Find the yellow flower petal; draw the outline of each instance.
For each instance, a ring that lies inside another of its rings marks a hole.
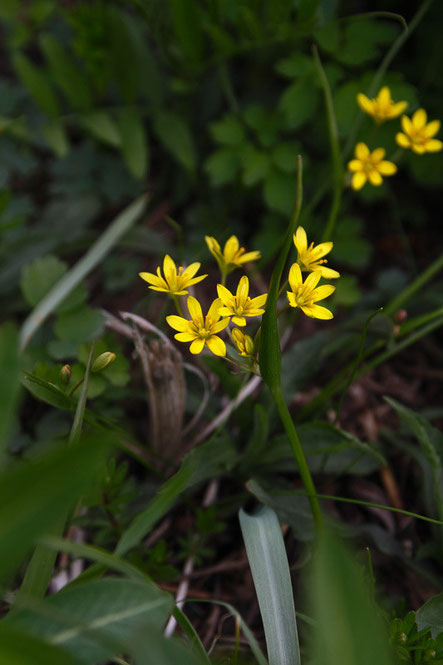
[[[313,295],[313,300],[314,302],[325,299],[326,298],[330,296],[336,289],[336,287],[332,285],[322,285],[315,289],[315,290],[312,295]]]
[[[358,190],[362,188],[366,182],[367,178],[366,174],[362,172],[358,172],[353,175],[352,182],[352,186],[354,190]]]
[[[298,287],[302,284],[303,280],[301,270],[298,264],[294,263],[291,267],[289,272],[289,276],[288,278],[292,291],[296,291]]]
[[[418,109],[414,114],[412,118],[412,123],[415,130],[419,130],[423,128],[426,124],[427,120],[427,115],[425,110],[423,109]]]
[[[381,161],[384,157],[386,153],[385,149],[380,147],[380,148],[375,149],[372,153],[371,158],[372,161]]]
[[[400,132],[396,134],[396,140],[397,144],[404,148],[408,148],[411,146],[411,142],[409,138],[404,134]]]
[[[297,302],[296,302],[294,293],[292,292],[287,291],[287,296],[290,306],[294,307],[295,309],[298,305]]]
[[[432,139],[427,142],[426,146],[426,150],[429,152],[437,152],[443,149],[443,142],[440,140],[436,139]]]
[[[362,170],[362,163],[360,160],[354,159],[348,162],[348,168],[349,170],[358,172]]]
[[[316,259],[320,259],[331,251],[333,247],[333,243],[329,241],[321,243],[313,248],[312,253],[315,257]]]
[[[308,307],[300,307],[306,315],[310,317],[325,320],[329,320],[333,318],[333,315],[331,311],[325,307],[314,304]]]
[[[187,306],[192,319],[197,326],[203,327],[204,323],[202,310],[200,304],[196,298],[189,296],[187,300]]]
[[[296,248],[299,253],[304,253],[307,249],[307,236],[306,232],[303,227],[299,226],[296,231],[293,237],[293,241]]]
[[[220,312],[219,312],[221,305],[222,307],[222,302],[219,297],[212,302],[207,314],[206,318],[210,319],[214,322],[218,321],[220,317]]]
[[[237,316],[233,316],[232,318],[232,322],[240,326],[245,326],[246,324],[246,319],[243,317]]]
[[[247,252],[235,259],[235,263],[238,264],[244,264],[244,263],[260,259],[261,257],[261,252],[259,251],[250,251],[252,252]]]
[[[193,341],[190,346],[190,352],[195,355],[195,354],[199,354],[203,349],[205,344],[205,339],[199,338]]]
[[[226,346],[223,340],[217,336],[212,336],[206,340],[206,343],[211,352],[218,356],[226,356]]]
[[[262,294],[264,295],[261,295],[251,299],[249,303],[249,307],[252,308],[258,308],[262,307],[265,303],[267,299],[267,294]]]
[[[182,332],[189,331],[190,327],[193,323],[177,315],[170,315],[166,317],[167,323],[175,330]]]
[[[335,279],[339,277],[340,277],[340,273],[337,271],[324,266],[319,266],[318,270],[319,270],[322,276],[323,277],[327,279]]]
[[[372,115],[373,111],[373,103],[367,96],[360,92],[357,96],[357,101],[361,109],[367,113]]]
[[[397,166],[392,162],[385,160],[381,161],[378,167],[379,172],[383,175],[392,175],[396,173],[397,171]]]
[[[434,120],[429,123],[424,129],[424,135],[428,138],[432,138],[439,131],[440,127],[441,124],[439,120]]]
[[[408,106],[408,102],[404,101],[396,103],[391,107],[391,117],[398,117]]]
[[[224,256],[227,263],[232,262],[233,257],[239,249],[239,242],[237,237],[233,234],[227,241],[224,248]]]
[[[188,332],[179,332],[174,335],[175,339],[182,342],[189,342],[198,339],[198,335],[196,333]]]
[[[379,172],[375,170],[371,170],[368,174],[368,177],[371,184],[375,186],[378,186],[382,184],[382,178]]]
[[[402,128],[406,135],[408,135],[408,136],[414,131],[413,126],[411,119],[407,116],[403,115],[405,116],[402,116],[401,121]]]
[[[249,287],[249,281],[247,276],[242,276],[239,282],[236,293],[237,301],[240,302],[246,301],[247,297],[248,297]]]
[[[215,334],[226,328],[229,324],[230,320],[229,318],[225,318],[211,325],[211,332]]]
[[[321,276],[321,275],[320,271],[316,271],[311,273],[307,276],[305,281],[305,285],[308,289],[313,290],[317,285],[320,280]]]
[[[355,156],[360,160],[366,160],[370,153],[368,147],[365,143],[361,142],[356,145],[355,150]]]

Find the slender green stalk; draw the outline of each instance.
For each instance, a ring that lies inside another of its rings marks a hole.
[[[338,132],[335,115],[331,90],[316,47],[317,46],[313,46],[313,51],[314,61],[323,91],[325,99],[327,116],[327,122],[331,154],[333,170],[333,198],[326,228],[323,236],[323,240],[330,240],[334,232],[341,201],[344,185],[344,179],[342,162]]]
[[[293,420],[283,396],[281,388],[271,392],[291,447],[303,484],[306,491],[316,526],[319,531],[322,526],[323,522],[323,517],[310,470],[307,464],[303,449],[295,427]]]
[[[308,494],[313,496],[309,499],[316,527],[320,530],[323,520],[320,505],[315,495],[314,485],[310,471],[298,436],[291,416],[283,396],[281,386],[281,356],[280,341],[277,320],[277,305],[282,275],[292,242],[294,232],[297,225],[301,209],[303,193],[302,180],[302,161],[299,155],[297,174],[297,198],[286,236],[272,274],[265,312],[262,319],[259,361],[261,374],[271,393],[289,440],[293,454],[297,464],[302,481]]]
[[[443,252],[439,257],[420,274],[417,278],[390,301],[384,310],[386,315],[392,315],[431,279],[441,270],[443,269]]]

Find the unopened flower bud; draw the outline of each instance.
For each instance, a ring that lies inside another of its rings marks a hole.
[[[91,368],[91,373],[97,373],[102,371],[115,361],[116,357],[115,353],[107,351],[99,355],[94,361]]]
[[[69,382],[71,375],[71,366],[68,364],[66,364],[61,368],[60,373],[60,378],[62,382],[62,383],[66,384]]]

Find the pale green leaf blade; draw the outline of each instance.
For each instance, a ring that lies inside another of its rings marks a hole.
[[[419,631],[431,627],[431,632],[434,639],[441,633],[443,632],[443,593],[441,593],[429,599],[416,613],[416,620]]]
[[[27,634],[26,632],[3,624],[0,627],[0,662],[9,665],[79,665],[79,661],[65,650],[61,648],[48,643],[36,636]]]
[[[267,507],[260,507],[254,515],[249,515],[241,509],[239,513],[240,524],[252,573],[265,632],[269,663],[271,665],[300,665],[300,656],[292,586],[286,553],[280,525],[274,511]]]
[[[0,328],[0,375],[2,378],[0,382],[0,465],[1,467],[4,447],[7,442],[7,437],[14,416],[20,382],[20,369],[18,353],[18,336],[15,327],[10,323],[4,323]]]
[[[145,209],[148,198],[144,195],[137,199],[121,212],[83,257],[54,286],[39,303],[23,323],[20,334],[20,344],[22,349],[26,346],[33,335],[43,322],[85,277],[90,272],[97,266],[124,234],[133,226]]]

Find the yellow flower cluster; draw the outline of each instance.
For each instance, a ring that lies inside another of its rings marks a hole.
[[[297,262],[291,266],[288,279],[291,291],[287,291],[288,304],[294,308],[299,307],[307,316],[324,320],[333,318],[333,313],[328,309],[315,303],[326,298],[335,291],[335,287],[331,285],[322,285],[317,287],[321,277],[332,279],[337,278],[341,275],[336,271],[325,266],[326,261],[323,257],[331,251],[333,246],[332,242],[319,243],[316,247],[313,242],[308,246],[307,236],[303,227],[299,226],[294,235],[293,240],[298,253]],[[310,273],[303,282],[302,271]]]
[[[383,176],[394,175],[397,171],[397,167],[393,162],[384,159],[386,152],[384,148],[380,147],[371,152],[368,146],[360,141],[356,146],[354,159],[348,162],[348,169],[352,174],[351,185],[354,190],[359,190],[368,182],[376,187],[383,183]],[[417,154],[423,154],[427,152],[437,152],[443,149],[443,142],[434,138],[440,128],[440,120],[435,120],[427,123],[427,115],[424,109],[418,109],[411,118],[405,115],[401,116],[401,124],[403,132],[398,132],[395,137],[398,145],[403,148],[410,149]],[[383,86],[375,98],[371,99],[360,92],[357,96],[357,101],[361,109],[372,117],[377,125],[401,115],[408,105],[407,101],[394,102],[389,87]]]
[[[173,299],[180,314],[166,316],[167,324],[176,331],[175,339],[184,343],[190,343],[191,354],[200,354],[206,346],[215,356],[227,356],[226,344],[219,335],[231,322],[239,327],[233,328],[230,334],[240,356],[248,359],[250,370],[254,366],[258,349],[253,339],[241,330],[247,323],[247,319],[262,316],[268,294],[250,297],[249,292],[250,286],[248,277],[244,275],[240,278],[236,290],[231,292],[224,284],[217,284],[217,296],[204,316],[200,302],[193,296],[188,294],[188,288],[203,280],[207,275],[196,276],[201,264],[196,261],[186,268],[178,267],[170,256],[166,255],[163,261],[163,270],[158,266],[156,273],[140,272],[140,277],[149,284],[150,289],[169,294]],[[291,290],[287,292],[288,304],[294,308],[299,307],[309,318],[330,319],[334,316],[330,310],[316,303],[333,293],[335,287],[331,285],[318,285],[321,278],[334,279],[340,276],[338,272],[326,266],[327,261],[324,257],[332,250],[333,242],[308,245],[306,231],[300,225],[292,238],[297,252],[297,262],[290,268],[288,280]],[[228,273],[250,261],[260,258],[259,251],[246,252],[240,245],[236,236],[231,236],[222,251],[219,244],[214,238],[206,236],[206,244],[218,263],[223,281]],[[177,296],[187,295],[187,307],[190,318],[183,317]],[[310,273],[303,282],[302,271]]]

